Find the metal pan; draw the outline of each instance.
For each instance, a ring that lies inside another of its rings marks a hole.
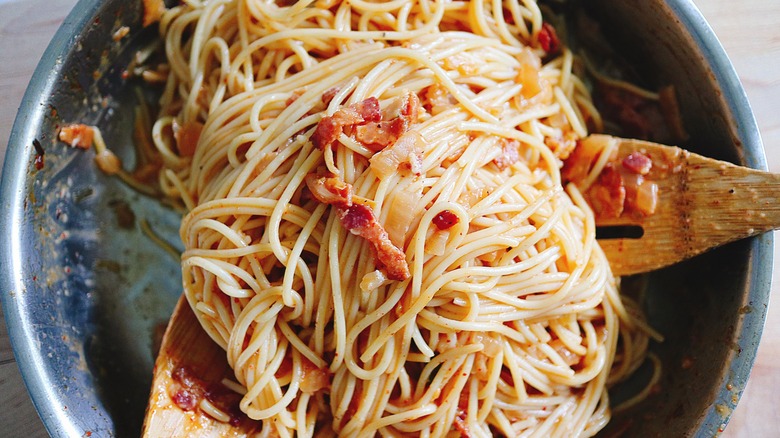
[[[100,125],[111,148],[132,165],[132,110],[135,103],[132,85],[121,76],[136,45],[156,38],[153,30],[141,30],[141,1],[81,0],[57,33],[36,70],[23,101],[13,129],[3,171],[0,225],[5,232],[0,255],[0,293],[16,357],[33,401],[51,436],[138,436],[151,380],[154,332],[164,324],[180,292],[179,263],[139,230],[142,219],[169,242],[177,243],[178,215],[97,171],[90,153],[69,149],[55,140],[57,127],[66,121]],[[643,283],[647,293],[646,308],[651,324],[666,336],[666,342],[651,347],[664,363],[664,375],[655,393],[639,406],[615,418],[604,435],[625,430],[625,436],[714,436],[725,425],[745,386],[761,334],[769,299],[773,243],[771,233],[756,238],[732,244],[680,265],[634,280]],[[720,44],[690,0],[631,2],[595,0],[588,3],[605,30],[652,83],[675,83],[690,140],[685,146],[702,154],[765,170],[764,153],[756,124],[742,88]],[[36,170],[34,140],[38,140],[45,151],[43,169]],[[110,36],[122,25],[130,26],[130,36],[116,43]]]

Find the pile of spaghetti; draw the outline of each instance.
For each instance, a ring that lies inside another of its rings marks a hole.
[[[574,186],[561,185],[560,163],[600,120],[584,83],[572,71],[573,59],[533,1],[369,0],[307,0],[283,4],[267,0],[189,0],[163,14],[160,22],[169,66],[160,114],[152,134],[165,163],[159,180],[168,197],[178,200],[187,211],[181,226],[184,292],[203,327],[224,350],[236,377],[231,386],[242,394],[241,411],[261,422],[264,436],[303,436],[591,436],[601,429],[611,417],[606,387],[630,374],[644,358],[648,338],[633,310],[619,294],[616,281],[596,241],[593,215]]]

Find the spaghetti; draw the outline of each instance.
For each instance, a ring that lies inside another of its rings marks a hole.
[[[584,83],[572,73],[573,55],[558,43],[534,1],[354,0],[304,0],[289,4],[253,0],[189,1],[165,12],[160,20],[169,67],[160,116],[153,128],[153,140],[164,162],[159,183],[168,197],[179,200],[187,212],[181,224],[183,289],[203,328],[225,350],[237,382],[229,385],[242,393],[241,410],[261,423],[264,436],[585,436],[595,435],[610,419],[606,387],[628,375],[643,361],[648,338],[631,307],[622,301],[607,262],[597,244],[592,213],[574,186],[562,187],[560,162],[600,119]]]

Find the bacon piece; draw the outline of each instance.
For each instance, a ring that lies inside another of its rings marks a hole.
[[[339,208],[338,213],[342,225],[351,233],[365,239],[371,243],[376,252],[378,260],[386,266],[388,279],[397,280],[406,280],[411,275],[406,260],[405,253],[391,242],[387,233],[382,226],[377,222],[376,217],[370,208],[361,204],[354,204],[347,209]]]
[[[391,146],[384,149],[370,158],[370,167],[377,176],[382,179],[398,171],[398,168],[407,170],[413,174],[418,175],[422,173],[422,153],[424,149],[425,141],[423,137],[416,131],[407,131]]]
[[[323,117],[316,127],[311,139],[314,146],[322,150],[334,143],[345,129],[351,129],[354,125],[363,124],[367,122],[381,120],[381,114],[378,101],[375,97],[371,97],[363,101],[338,110],[331,116],[327,116]]]
[[[305,176],[305,182],[315,199],[322,203],[333,205],[342,208],[349,208],[352,204],[352,186],[339,178],[335,177],[318,177],[312,173]]]
[[[335,177],[318,177],[310,173],[305,179],[306,183],[314,198],[323,203],[334,205],[337,209],[337,214],[344,228],[353,234],[363,238],[370,242],[376,252],[377,258],[387,268],[388,278],[394,280],[405,280],[410,275],[404,252],[393,244],[387,232],[377,220],[373,212],[369,207],[359,204],[352,204],[352,186]]]
[[[421,104],[417,94],[408,91],[406,94],[389,105],[380,117],[380,121],[365,124],[357,127],[356,132],[356,139],[372,151],[377,152],[394,143],[408,130],[410,125],[418,120],[421,108]]]
[[[457,215],[448,210],[444,210],[433,218],[433,222],[439,230],[446,230],[457,224],[460,221]]]
[[[408,120],[409,124],[416,123],[419,117],[421,107],[421,103],[419,98],[416,93],[411,92],[407,92],[404,96],[402,102],[401,112],[401,116]]]
[[[336,124],[340,125],[342,129],[351,125],[359,124],[364,122],[363,118],[356,108],[354,106],[350,106],[341,109],[335,112],[331,117]]]
[[[605,217],[618,217],[623,213],[626,196],[626,188],[622,177],[619,171],[610,163],[603,169],[594,185],[589,189],[587,193],[596,216]]]
[[[558,37],[554,27],[548,23],[544,22],[540,31],[537,36],[538,41],[540,46],[545,52],[550,53],[557,53],[560,49],[560,41]]]
[[[333,117],[326,116],[320,121],[311,137],[311,141],[316,148],[322,150],[331,145],[339,137],[343,130],[343,127],[334,121]]]
[[[382,116],[379,105],[379,102],[377,98],[372,96],[352,106],[362,118],[365,122],[377,122],[381,120]]]
[[[520,160],[519,149],[520,144],[516,139],[509,140],[503,139],[502,144],[502,153],[492,161],[501,170],[503,170]]]
[[[408,128],[408,122],[406,118],[398,117],[388,121],[374,122],[356,127],[356,139],[368,148],[375,152],[379,151],[398,140],[398,138],[406,132]]]
[[[402,96],[394,100],[382,111],[382,120],[391,120],[399,117],[406,119],[409,125],[417,122],[419,118],[422,108],[419,98],[416,93],[411,92],[407,92]]]
[[[651,158],[639,151],[634,151],[623,159],[622,162],[623,167],[636,174],[644,175],[648,174],[652,167],[652,162]]]
[[[90,149],[93,143],[94,131],[92,127],[82,124],[70,124],[62,127],[59,133],[59,140],[73,147],[77,147],[86,150]]]

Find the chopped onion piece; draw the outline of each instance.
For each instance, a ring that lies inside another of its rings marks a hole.
[[[389,282],[384,272],[380,270],[376,270],[364,275],[360,284],[360,287],[363,292],[369,292],[375,290]]]
[[[639,211],[646,215],[652,215],[655,211],[657,207],[658,197],[658,186],[655,182],[646,181],[641,184],[638,187],[636,195],[636,206]]]
[[[374,155],[370,160],[370,168],[378,178],[383,179],[397,172],[399,168],[403,168],[409,171],[413,174],[420,174],[422,170],[422,154],[425,144],[424,138],[417,131],[407,131],[391,146]]]

